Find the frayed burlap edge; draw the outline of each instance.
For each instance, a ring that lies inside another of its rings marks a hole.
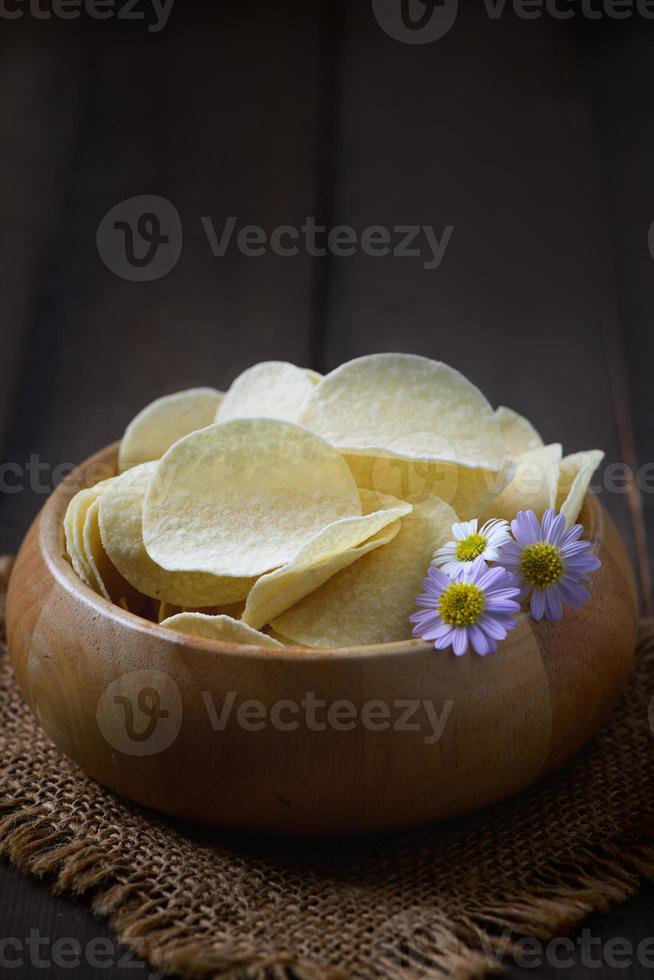
[[[412,948],[409,942],[399,965],[395,947],[379,959],[380,975],[398,980],[413,976],[470,980],[501,971],[503,961],[516,951],[516,938],[528,935],[543,940],[568,933],[592,912],[606,912],[635,894],[644,879],[654,880],[654,820],[646,827],[634,828],[633,837],[603,844],[573,855],[561,854],[547,875],[540,874],[532,883],[534,894],[509,895],[492,909],[469,910],[436,923],[431,915],[427,937]],[[26,799],[17,798],[0,803],[0,852],[28,874],[48,878],[54,894],[92,895],[91,907],[96,914],[106,918],[122,944],[162,972],[190,978],[247,978],[293,977],[303,980],[340,980],[348,975],[342,970],[282,955],[267,957],[244,945],[216,949],[210,938],[202,942],[166,921],[161,914],[150,914],[145,880],[135,877],[126,884],[116,880],[125,865],[113,865],[101,846],[74,839],[55,829],[45,807],[29,805]]]
[[[161,972],[189,977],[238,977],[259,978],[296,976],[299,980],[340,980],[346,976],[343,971],[297,960],[289,955],[267,957],[244,945],[216,949],[211,942],[199,942],[182,929],[171,926],[161,914],[150,914],[146,879],[135,876],[126,884],[116,879],[125,866],[108,860],[103,847],[69,837],[54,826],[45,807],[31,805],[28,800],[17,797],[0,801],[0,856],[7,857],[25,873],[40,878],[46,878],[54,894],[72,894],[82,897],[92,895],[91,906],[94,913],[106,919],[121,943]]]

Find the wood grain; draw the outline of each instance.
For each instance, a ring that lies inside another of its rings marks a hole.
[[[19,684],[36,717],[61,750],[101,782],[132,799],[175,816],[238,829],[301,834],[348,833],[411,826],[471,811],[518,791],[567,759],[594,734],[625,684],[633,658],[637,624],[635,585],[626,551],[609,518],[592,496],[582,517],[603,563],[593,582],[595,600],[579,611],[567,610],[562,624],[538,624],[524,613],[496,656],[456,658],[418,640],[333,650],[268,649],[221,643],[176,634],[131,614],[96,595],[76,577],[64,554],[62,519],[71,496],[106,464],[115,466],[115,445],[90,459],[55,491],[31,530],[16,560],[7,599],[8,644]],[[346,724],[310,720],[301,711],[311,693],[325,707],[346,699],[354,706]],[[147,717],[146,689],[158,704],[149,746],[131,734],[129,717],[139,710]],[[251,730],[238,713],[243,701],[263,705],[258,731]],[[207,706],[219,711],[230,696],[237,707],[217,730]],[[380,703],[387,714],[383,725],[364,721],[370,702]],[[414,705],[412,728],[396,727],[398,708]],[[440,731],[426,718],[427,702],[444,722]],[[293,705],[280,725],[272,720],[281,702]]]
[[[255,0],[247,9],[233,2],[193,16],[175,11],[176,29],[145,37],[140,24],[64,34],[47,21],[32,25],[26,36],[55,63],[68,59],[78,75],[70,81],[74,126],[56,213],[38,275],[21,286],[21,302],[34,301],[24,330],[15,317],[7,321],[10,343],[21,346],[19,366],[5,365],[16,393],[6,407],[3,458],[24,467],[33,453],[45,467],[41,479],[46,485],[61,464],[73,464],[120,435],[134,414],[156,396],[199,384],[224,388],[245,367],[260,359],[286,359],[307,365],[314,352],[313,328],[316,315],[316,261],[304,252],[291,258],[269,253],[256,257],[243,254],[234,240],[223,257],[214,257],[201,218],[212,219],[217,236],[230,216],[237,219],[235,235],[243,225],[258,225],[268,233],[280,224],[302,225],[308,215],[321,215],[322,129],[316,106],[324,106],[329,87],[324,44],[320,32],[325,12],[317,0],[295,7],[290,0],[274,5]],[[105,267],[95,245],[100,220],[118,202],[143,193],[167,198],[180,213],[184,243],[178,264],[165,278],[141,284],[124,280]],[[3,550],[14,550],[44,498],[28,478],[22,493],[0,495],[0,530],[4,520]],[[26,161],[14,153],[13,168],[23,166],[25,185],[6,197],[14,225],[28,204],[40,168],[48,174],[42,192],[47,199],[54,176],[36,151]],[[43,140],[52,133],[36,115],[53,84],[43,66],[31,81],[38,90],[22,109]],[[27,270],[26,254],[17,251],[16,261]],[[48,233],[44,209],[40,233]],[[25,73],[27,62],[16,58]]]

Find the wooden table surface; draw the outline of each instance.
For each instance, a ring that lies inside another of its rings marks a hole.
[[[286,359],[324,370],[361,353],[401,349],[440,358],[465,371],[491,398],[528,414],[548,441],[562,441],[567,451],[601,446],[607,459],[597,487],[626,540],[639,573],[644,612],[651,610],[650,566],[654,536],[654,415],[649,411],[654,267],[647,236],[654,217],[654,111],[652,107],[654,23],[638,15],[616,19],[489,17],[482,3],[461,9],[452,30],[435,43],[405,44],[383,31],[367,1],[237,2],[216,4],[212,13],[175,7],[164,30],[150,33],[142,21],[0,18],[0,208],[0,274],[3,383],[0,387],[0,551],[12,551],[62,469],[116,438],[136,411],[155,396],[200,383],[224,388],[239,371],[255,360]],[[111,933],[80,902],[58,897],[5,864],[0,867],[0,977],[113,977],[149,975],[149,968],[115,950]],[[218,235],[229,215],[241,226],[347,225],[357,229],[414,225],[453,229],[440,266],[426,270],[428,256],[243,255],[232,246],[223,257],[212,255],[205,229],[210,217]],[[181,216],[183,245],[177,266],[157,281],[129,282],[103,265],[96,246],[97,225],[114,204],[143,193],[170,200]],[[26,957],[20,970],[2,964],[3,938],[28,939],[32,931],[45,938],[45,958],[57,938],[103,939],[110,967],[40,965]],[[654,888],[646,887],[638,898],[588,923],[591,940],[626,939],[635,944],[654,935]],[[609,978],[617,974],[604,955],[597,967],[578,946],[569,965],[511,970],[512,976]],[[650,974],[645,960],[627,972],[637,978]]]

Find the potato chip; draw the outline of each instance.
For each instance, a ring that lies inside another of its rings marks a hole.
[[[324,377],[313,390],[300,417],[300,422],[320,435],[347,454],[400,457],[411,460],[430,460],[460,464],[495,471],[501,468],[505,453],[499,423],[490,405],[478,389],[458,372],[444,364],[420,356],[405,354],[375,354],[348,362]]]
[[[158,464],[150,462],[130,469],[114,480],[102,496],[99,506],[99,521],[103,545],[113,564],[134,587],[146,595],[178,607],[214,607],[238,602],[245,599],[254,583],[254,578],[220,577],[201,572],[172,572],[164,569],[154,562],[146,550],[143,539],[143,505],[147,488]]]
[[[414,505],[413,511],[401,520],[401,529],[392,541],[370,552],[339,573],[272,622],[272,628],[290,641],[312,647],[331,647],[375,644],[408,639],[412,636],[409,616],[416,610],[415,601],[435,550],[451,538],[452,524],[458,519],[451,507],[437,497],[430,497]]]
[[[257,364],[240,374],[231,385],[217,410],[215,417],[215,422],[224,422],[234,418],[267,417],[297,422],[302,408],[321,376],[287,362],[270,361]]]
[[[262,647],[282,648],[282,644],[269,635],[260,632],[245,624],[226,615],[213,616],[194,612],[175,615],[163,621],[160,625],[168,629],[188,635],[196,636],[229,643],[238,644],[254,645]]]
[[[90,506],[104,490],[107,481],[103,481],[95,485],[78,491],[71,499],[68,505],[64,519],[64,529],[67,553],[77,575],[85,584],[96,591],[100,590],[97,579],[85,552],[83,538],[83,530],[87,512]]]
[[[164,620],[176,615],[183,613],[201,613],[212,616],[225,615],[232,619],[240,620],[245,607],[245,601],[237,602],[237,603],[213,606],[197,607],[183,607],[164,602],[159,602],[156,606],[157,615],[155,620],[160,624]]]
[[[269,627],[266,631],[266,635],[267,635],[285,647],[292,647],[310,651],[311,648],[302,646],[294,641],[290,640]]]
[[[259,578],[248,596],[242,620],[255,628],[260,628],[327,581],[331,577],[370,551],[390,541],[400,530],[399,519],[411,511],[411,504],[363,489],[361,496],[363,516],[342,519],[324,528],[304,546],[290,563]]]
[[[213,388],[194,388],[159,398],[144,408],[129,424],[121,441],[118,457],[119,470],[123,471],[133,466],[161,458],[168,448],[185,435],[212,424],[223,394]]]
[[[157,613],[157,621],[160,625],[165,620],[181,613],[185,610],[174,604],[169,603],[165,601],[158,602]]]
[[[580,512],[594,472],[601,463],[605,454],[598,450],[591,450],[565,456],[560,464],[558,478],[556,505],[557,509],[565,516],[568,527],[575,523]]]
[[[490,501],[480,515],[480,523],[493,518],[512,520],[518,511],[532,509],[540,519],[547,507],[554,507],[556,503],[556,489],[562,450],[560,444],[552,444],[527,451],[517,458],[515,475],[505,489],[495,498]]]
[[[92,570],[95,591],[111,602],[120,605],[128,611],[139,612],[142,608],[145,600],[125,579],[112,563],[103,546],[100,533],[98,516],[100,500],[107,488],[93,500],[86,512],[83,529],[83,543],[85,556]],[[114,481],[105,481],[109,484]]]
[[[527,452],[542,447],[544,443],[540,435],[531,423],[527,419],[508,407],[500,406],[495,413],[500,425],[501,433],[505,443],[507,455],[511,458],[515,459]]]
[[[344,455],[346,460],[360,489],[368,489],[414,503],[434,495],[448,502],[461,520],[468,520],[478,516],[486,503],[502,491],[514,474],[515,468],[509,461],[500,472],[458,466],[446,463],[420,460],[416,461],[405,460],[398,457]]]
[[[357,486],[342,456],[320,437],[290,422],[267,418],[235,419],[194,433],[177,442],[162,458],[146,492],[143,514],[143,532],[146,549],[156,563],[171,571],[199,571],[234,577],[257,576],[289,562],[319,530],[339,519],[362,515]]]

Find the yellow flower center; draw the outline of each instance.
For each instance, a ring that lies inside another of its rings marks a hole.
[[[533,587],[540,589],[547,589],[559,581],[563,573],[564,567],[557,547],[548,543],[541,542],[525,546],[520,561],[520,571],[525,581]]]
[[[452,583],[441,595],[439,605],[439,612],[443,621],[450,626],[458,627],[474,625],[480,617],[484,607],[484,593],[476,585],[467,583]]]
[[[482,554],[487,544],[486,539],[482,534],[470,534],[467,538],[458,542],[456,548],[456,558],[460,561],[473,561]]]

